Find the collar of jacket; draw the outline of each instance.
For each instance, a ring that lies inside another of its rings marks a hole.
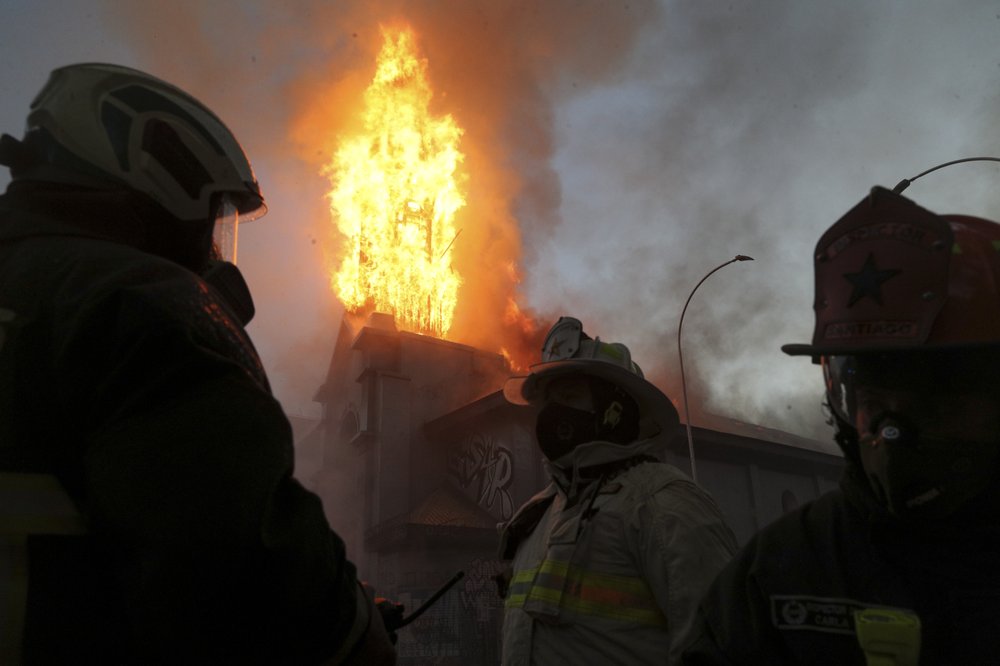
[[[213,219],[183,221],[175,218],[151,198],[130,190],[120,188],[90,189],[74,186],[28,181],[10,182],[5,194],[0,197],[0,240],[14,240],[24,237],[52,235],[86,237],[125,244],[141,251],[164,258],[199,274],[204,272],[210,253]]]
[[[662,461],[667,441],[662,435],[626,444],[621,444],[599,440],[579,445],[571,451],[554,461],[545,461],[548,472],[555,483],[571,500],[575,499],[578,493],[598,479],[580,473],[587,468],[622,461],[638,456],[647,455]]]

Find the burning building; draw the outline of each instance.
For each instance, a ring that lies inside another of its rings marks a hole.
[[[491,576],[497,572],[496,525],[544,483],[544,475],[529,425],[514,406],[506,404],[496,389],[508,372],[503,356],[425,335],[396,330],[392,316],[374,314],[358,329],[345,319],[336,343],[327,380],[316,397],[323,405],[322,465],[309,484],[322,497],[333,527],[347,541],[349,557],[359,566],[359,574],[411,610],[459,570],[467,573],[457,589],[445,596],[431,612],[400,633],[400,656],[414,658],[454,656],[468,664],[469,650],[498,645],[500,605]],[[498,660],[485,653],[486,663]]]

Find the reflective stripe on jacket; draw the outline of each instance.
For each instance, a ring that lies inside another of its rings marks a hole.
[[[28,575],[27,540],[30,535],[50,534],[67,535],[85,533],[86,529],[82,517],[55,476],[44,474],[9,473],[0,472],[0,664],[19,664],[21,660],[21,647],[28,587]]]
[[[677,469],[659,461],[640,463],[601,483],[581,483],[577,472],[553,475],[560,479],[530,501],[502,528],[505,546],[514,546],[513,569],[505,604],[503,664],[513,666],[532,664],[639,664],[667,662],[680,628],[688,621],[703,590],[736,549],[735,540],[712,499]],[[654,449],[657,442],[638,443],[628,446],[593,441],[573,456],[580,460],[606,462],[617,459],[624,460]],[[522,518],[541,505],[546,507],[534,528],[516,544],[507,544],[511,534],[523,534]]]
[[[536,609],[540,615],[548,608],[563,608],[568,616],[572,615],[583,621],[588,617],[604,618],[665,628],[666,622],[647,583],[640,577],[597,573],[572,565],[568,562],[546,559],[539,567],[520,571],[512,579],[506,603],[507,607]]]

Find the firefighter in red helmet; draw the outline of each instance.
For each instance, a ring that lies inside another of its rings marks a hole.
[[[717,579],[699,608],[699,617],[687,639],[686,664],[756,663],[867,664],[995,664],[1000,628],[1000,378],[1000,224],[964,215],[936,215],[894,192],[878,187],[822,235],[815,252],[815,329],[812,343],[784,345],[786,354],[808,356],[822,366],[836,437],[848,463],[839,488],[759,532]]]
[[[395,655],[375,606],[358,583],[340,538],[330,530],[319,499],[292,479],[292,432],[243,326],[253,312],[251,297],[234,266],[223,263],[212,245],[216,221],[262,215],[265,203],[251,166],[235,137],[207,107],[177,87],[132,68],[94,63],[57,68],[32,104],[24,138],[0,138],[0,162],[10,167],[12,180],[0,202],[0,664],[221,664],[394,663]]]

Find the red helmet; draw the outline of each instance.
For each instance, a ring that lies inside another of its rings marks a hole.
[[[878,187],[823,234],[814,252],[816,325],[812,343],[785,345],[781,349],[791,355],[809,355],[822,363],[839,445],[863,473],[877,500],[896,515],[925,519],[946,518],[997,480],[999,452],[994,436],[961,427],[968,421],[961,408],[951,409],[949,398],[971,406],[965,396],[996,396],[994,377],[1000,358],[1000,225],[978,217],[933,214],[898,194]],[[861,388],[868,393],[862,406]]]
[[[812,355],[814,362],[827,355],[852,355],[875,352],[1000,345],[1000,224],[979,218],[961,215],[937,215],[884,188],[875,187],[869,195],[839,220],[820,238],[815,251],[815,302],[816,323],[812,344],[786,344],[781,349],[791,355]]]

